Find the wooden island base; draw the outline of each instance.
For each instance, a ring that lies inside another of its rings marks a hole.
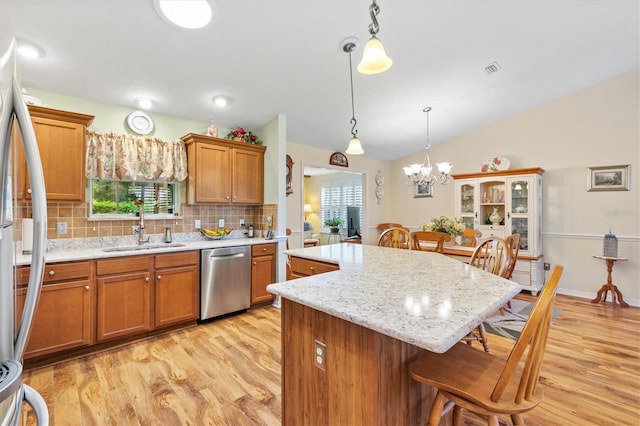
[[[283,409],[282,424],[287,425],[343,425],[366,424],[392,425],[425,424],[436,391],[411,380],[407,366],[422,349],[396,339],[283,298],[282,309],[282,403]],[[315,340],[325,343],[325,371],[315,365]]]

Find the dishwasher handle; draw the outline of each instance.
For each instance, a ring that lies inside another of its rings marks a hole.
[[[211,254],[209,255],[209,259],[214,260],[224,260],[236,258],[240,258],[245,257],[245,253],[238,253],[234,254]]]

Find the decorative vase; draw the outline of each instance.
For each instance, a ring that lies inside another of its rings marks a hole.
[[[244,140],[241,137],[237,136],[236,136],[232,138],[233,141],[237,141],[239,142]]]
[[[331,227],[330,229],[331,233],[335,234],[339,233],[339,228],[337,227]]]
[[[498,211],[498,207],[494,207],[493,210],[494,211],[490,214],[489,219],[494,226],[500,225],[500,223],[502,219],[502,217]]]

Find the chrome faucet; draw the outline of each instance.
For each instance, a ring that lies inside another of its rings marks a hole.
[[[149,237],[144,238],[144,231],[145,227],[144,218],[144,206],[142,203],[140,206],[139,215],[140,221],[139,219],[138,234],[138,244],[143,244],[149,242]]]

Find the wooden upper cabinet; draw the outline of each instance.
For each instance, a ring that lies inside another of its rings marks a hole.
[[[85,135],[86,127],[92,123],[94,116],[30,105],[28,107],[38,144],[43,170],[47,200],[84,202],[85,197]],[[21,139],[19,132],[14,132],[18,148],[17,153],[19,158],[18,189],[20,199],[30,199],[30,184]]]
[[[188,203],[216,203],[250,205],[259,205],[263,203],[264,197],[264,154],[266,147],[190,133],[181,138],[187,146],[188,166]]]

